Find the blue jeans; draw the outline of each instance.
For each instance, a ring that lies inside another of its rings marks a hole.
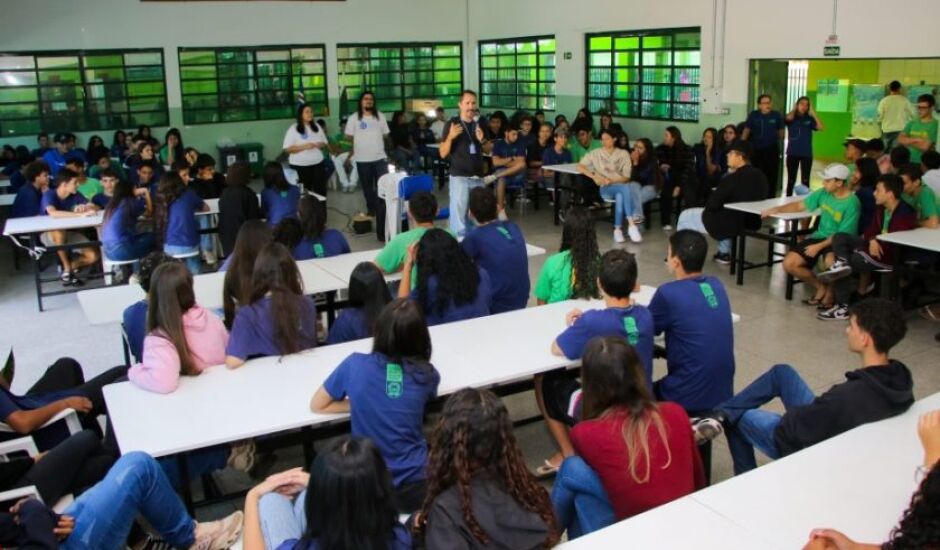
[[[191,452],[187,456],[187,470],[190,480],[195,480],[206,474],[225,468],[230,451],[230,445],[220,445]],[[158,461],[167,477],[174,487],[180,487],[180,477],[177,457],[162,457]]]
[[[293,499],[276,493],[269,493],[261,497],[259,504],[259,513],[262,532],[266,548],[272,549],[277,548],[285,541],[300,538],[306,529],[305,501],[308,492],[304,490]]]
[[[596,472],[579,456],[572,456],[565,459],[556,476],[551,495],[552,503],[561,526],[568,531],[569,540],[613,524],[616,520],[614,512],[600,479]]]
[[[449,178],[449,188],[450,198],[449,205],[450,211],[449,226],[451,231],[459,237],[465,235],[470,225],[467,215],[470,190],[484,185],[482,178],[458,176],[451,175]]]
[[[164,252],[168,255],[172,256],[196,253],[184,259],[188,268],[193,275],[199,274],[201,270],[201,263],[199,255],[199,246],[192,247],[176,245],[164,244]]]
[[[69,506],[65,513],[75,518],[74,532],[60,545],[63,550],[119,550],[124,548],[126,539],[136,516],[142,515],[167,543],[178,548],[186,548],[192,545],[195,539],[195,522],[188,514],[157,462],[146,453],[132,452],[121,457],[111,469],[105,479],[83,494]]]
[[[137,260],[142,258],[151,252],[154,248],[154,237],[153,233],[139,233],[132,236],[129,241],[114,243],[103,243],[102,246],[107,257],[112,260],[120,261]]]
[[[774,433],[782,418],[779,414],[760,410],[759,407],[779,397],[788,411],[792,407],[804,406],[813,402],[815,396],[803,379],[790,365],[777,364],[750,384],[743,390],[716,408],[724,412],[730,425],[725,433],[727,437],[736,475],[753,469],[757,466],[753,450],[755,446],[769,458],[776,459],[780,456],[774,438]]]
[[[627,184],[612,184],[599,187],[601,197],[606,200],[614,200],[615,204],[615,208],[613,224],[615,228],[621,228],[625,215],[634,220],[643,219],[642,204],[637,198],[639,195],[639,184],[635,183]]]
[[[697,208],[690,208],[682,211],[677,222],[677,230],[692,230],[707,235],[709,235],[704,225],[703,218],[704,208],[699,207]],[[721,254],[730,254],[732,249],[733,239],[720,239],[718,242],[718,252]]]

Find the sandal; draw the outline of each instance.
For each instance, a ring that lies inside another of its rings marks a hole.
[[[922,307],[919,311],[922,317],[928,320],[935,321],[940,321],[940,304],[933,304]]]
[[[535,470],[535,473],[538,478],[544,478],[551,477],[557,474],[560,466],[555,466],[547,459],[545,459],[543,465],[538,466]]]
[[[814,297],[801,300],[803,304],[809,306],[814,306],[818,307],[823,304],[822,303],[822,299]]]

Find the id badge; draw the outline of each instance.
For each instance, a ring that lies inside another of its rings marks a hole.
[[[476,145],[472,140],[469,146],[469,152],[472,156],[477,154],[477,150]]]
[[[368,127],[366,122],[365,121],[361,121],[360,124],[360,129],[362,130],[366,130],[367,128]]]

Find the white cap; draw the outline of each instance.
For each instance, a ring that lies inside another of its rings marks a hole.
[[[849,170],[844,164],[834,163],[827,166],[822,172],[818,172],[817,175],[824,180],[835,179],[843,180],[844,181],[849,179]]]

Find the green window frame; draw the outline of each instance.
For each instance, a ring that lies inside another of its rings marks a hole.
[[[132,127],[140,125],[163,126],[169,125],[163,49],[100,49],[102,50],[6,52],[0,53],[0,136],[6,137],[37,134],[41,132],[98,131]]]
[[[316,116],[329,116],[329,108],[327,92],[326,49],[323,44],[273,45],[242,47],[179,47],[178,52],[183,118],[187,125],[294,118],[301,93],[306,103],[312,106]]]
[[[554,35],[481,41],[478,46],[480,94],[480,105],[484,108],[512,109],[554,111],[556,107],[556,40]]]
[[[701,29],[697,27],[604,32],[585,34],[585,88],[588,107],[593,113],[606,109],[618,117],[659,120],[697,122],[700,114],[699,97],[701,53]]]
[[[340,94],[340,105],[341,115],[357,111],[359,94],[369,89],[375,94],[377,108],[381,111],[387,113],[406,109],[406,101],[413,99],[439,99],[445,108],[455,108],[459,100],[459,94],[463,87],[463,45],[459,42],[436,42],[432,43],[337,43],[337,75]]]

